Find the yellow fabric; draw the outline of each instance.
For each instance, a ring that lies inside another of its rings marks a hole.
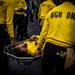
[[[35,56],[37,49],[37,44],[35,47],[35,41],[31,42],[28,46],[28,54],[33,55],[31,56]]]
[[[31,54],[29,55],[35,56],[37,49],[37,45],[35,45],[35,41],[31,42],[30,41],[26,41],[22,44],[26,44],[25,43],[27,44],[27,48],[28,48],[27,54]]]
[[[9,35],[11,36],[9,37],[14,37],[13,23],[13,17],[15,5],[15,0],[0,0],[0,24],[5,24],[6,23]]]
[[[21,8],[24,8],[22,9],[27,10],[27,6],[25,0],[15,0],[16,2],[15,11]],[[24,12],[17,12],[19,11],[15,12],[17,14],[24,14]]]
[[[44,41],[49,42],[56,45],[66,47],[71,47],[74,43],[75,45],[75,7],[72,3],[68,2],[64,2],[64,3],[56,7],[47,14],[45,20],[44,19],[43,29],[42,29],[38,43],[39,43],[38,46],[38,48],[40,48],[44,45],[43,44]]]
[[[29,54],[33,56],[35,56],[37,51],[37,45],[35,45],[35,41],[30,42],[29,40],[26,41],[22,44],[25,44],[26,42],[28,50],[27,54]],[[39,38],[41,36],[38,35],[35,37]],[[43,50],[44,46],[43,46],[42,51],[43,53]]]
[[[38,38],[41,36],[39,35],[35,36]]]
[[[40,4],[38,14],[38,18],[40,19],[44,19],[44,18],[48,12],[56,6],[52,1],[48,0],[49,1],[45,1]]]

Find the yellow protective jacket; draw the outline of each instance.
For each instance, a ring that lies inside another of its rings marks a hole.
[[[51,1],[53,0],[49,0],[42,2],[39,7],[38,16],[39,19],[44,19],[44,18],[49,11],[53,9],[56,5]]]
[[[75,43],[75,6],[71,3],[67,1],[62,4],[56,7],[49,12],[46,16],[46,17],[44,21],[43,28],[41,32],[38,44],[38,48],[42,48],[43,44],[44,41],[49,42],[58,46],[68,47],[72,47]]]
[[[21,15],[22,13],[23,15],[26,9],[27,11],[27,6],[25,0],[14,0],[16,1],[15,12],[15,13]],[[18,11],[21,7],[23,10],[24,11]]]
[[[28,40],[23,43],[24,45],[26,43],[27,44],[27,48],[28,48],[27,54],[34,56],[36,55],[37,51],[37,45],[35,45],[35,41],[32,41],[32,42]],[[42,48],[42,52],[43,52],[45,44],[45,42]],[[39,39],[40,36],[38,35],[35,37]]]
[[[13,23],[13,17],[15,5],[15,0],[0,0],[0,24],[5,24],[6,22],[8,32],[10,36],[10,37],[14,37]]]

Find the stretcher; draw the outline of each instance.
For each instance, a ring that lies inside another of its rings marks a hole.
[[[16,56],[14,52],[15,46],[15,45],[7,45],[9,46],[5,46],[4,51],[4,53],[9,57],[7,58],[11,58],[13,61],[15,58],[15,61],[16,59],[20,67],[21,66],[28,65],[32,63],[34,61],[40,58],[36,57],[37,56],[28,56],[22,57]],[[20,43],[22,43],[26,41],[27,40],[22,40],[24,41],[17,42],[16,45],[18,45]]]

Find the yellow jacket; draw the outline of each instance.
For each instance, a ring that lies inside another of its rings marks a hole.
[[[0,0],[0,24],[5,24],[6,22],[8,32],[10,36],[10,37],[14,37],[13,23],[13,17],[15,5],[15,0]]]
[[[58,46],[68,47],[72,47],[75,43],[75,6],[71,3],[67,1],[62,4],[58,6],[53,9],[46,15],[43,26],[40,36],[38,44],[38,48],[42,48],[43,44],[44,41],[49,42]]]
[[[27,54],[34,56],[36,55],[37,49],[37,45],[35,45],[35,41],[30,42],[29,40],[25,41],[23,44],[27,43],[25,44],[27,44],[27,48],[28,48]],[[45,42],[42,48],[42,53],[45,45]],[[35,37],[39,39],[40,36],[38,35]]]
[[[43,2],[42,2],[39,7],[38,16],[39,19],[44,19],[44,18],[49,11],[53,9],[56,5],[50,0],[48,0]]]
[[[27,10],[27,6],[25,0],[14,0],[16,1],[15,12],[17,14],[24,14],[25,10]],[[22,8],[22,10],[20,12],[19,9],[20,9]]]

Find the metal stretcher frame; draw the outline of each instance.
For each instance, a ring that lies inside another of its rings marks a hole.
[[[20,43],[22,43],[26,41],[27,40],[22,40],[24,41],[19,42],[18,41],[14,47],[13,45],[11,45],[5,46],[4,51],[4,52],[8,57],[12,59],[16,59],[20,67],[21,66],[22,66],[30,64],[35,60],[39,59],[39,58],[35,56],[33,57],[34,56],[24,57],[19,57],[15,55],[13,50],[14,50],[15,47],[17,45]]]

